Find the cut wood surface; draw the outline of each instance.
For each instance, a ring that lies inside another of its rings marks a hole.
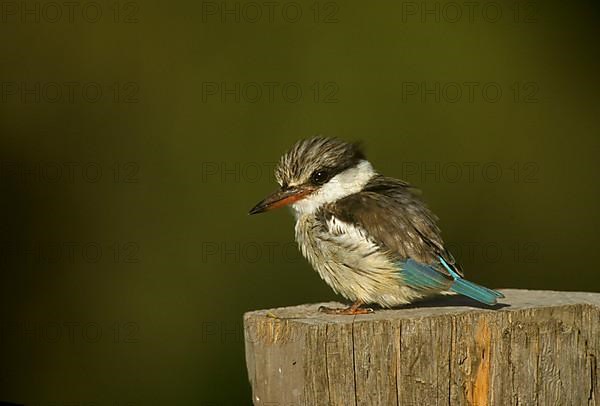
[[[600,354],[600,293],[511,290],[502,290],[506,297],[495,309],[483,308],[466,298],[451,295],[401,309],[379,310],[367,315],[351,316],[328,315],[317,311],[320,305],[344,307],[338,303],[321,303],[249,312],[244,315],[244,323],[247,367],[255,405],[275,406],[326,405],[600,405],[598,366]]]

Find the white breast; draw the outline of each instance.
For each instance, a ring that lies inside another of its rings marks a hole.
[[[386,307],[407,303],[421,296],[418,292],[404,285],[398,269],[389,256],[375,242],[370,239],[364,230],[351,224],[332,217],[324,223],[320,223],[316,217],[310,214],[302,214],[297,218],[296,227],[296,238],[302,252],[317,271],[323,280],[336,292],[353,301],[360,300],[366,303],[376,303]]]

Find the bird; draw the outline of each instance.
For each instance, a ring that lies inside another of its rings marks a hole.
[[[504,297],[502,293],[466,280],[460,267],[445,246],[437,223],[438,219],[428,208],[420,197],[420,191],[404,181],[379,174],[367,159],[361,144],[323,136],[299,140],[281,158],[275,168],[275,177],[280,188],[259,202],[248,213],[252,215],[287,206],[291,207],[295,218],[295,238],[303,255],[326,283],[336,292],[353,303],[345,308],[320,307],[321,311],[329,314],[350,315],[373,313],[372,305],[377,305],[383,309],[409,304],[440,294],[461,294],[489,306],[495,305],[498,299]]]

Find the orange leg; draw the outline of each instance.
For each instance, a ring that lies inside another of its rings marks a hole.
[[[373,309],[369,308],[359,308],[364,303],[359,300],[355,301],[350,307],[344,308],[338,309],[340,308],[331,308],[323,306],[319,307],[319,311],[327,314],[340,315],[351,315],[368,314],[373,312]]]

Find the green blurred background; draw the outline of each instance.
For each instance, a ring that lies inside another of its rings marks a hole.
[[[39,405],[243,405],[251,401],[244,360],[242,314],[249,310],[337,299],[297,252],[293,240],[293,219],[286,210],[249,218],[247,210],[274,187],[272,164],[299,138],[320,134],[364,141],[369,158],[380,172],[405,179],[422,189],[429,206],[438,214],[445,238],[470,279],[492,287],[600,291],[598,219],[599,82],[598,7],[593,1],[561,2],[382,2],[103,2],[51,3],[45,2],[1,2],[0,126],[1,250],[0,400]]]

